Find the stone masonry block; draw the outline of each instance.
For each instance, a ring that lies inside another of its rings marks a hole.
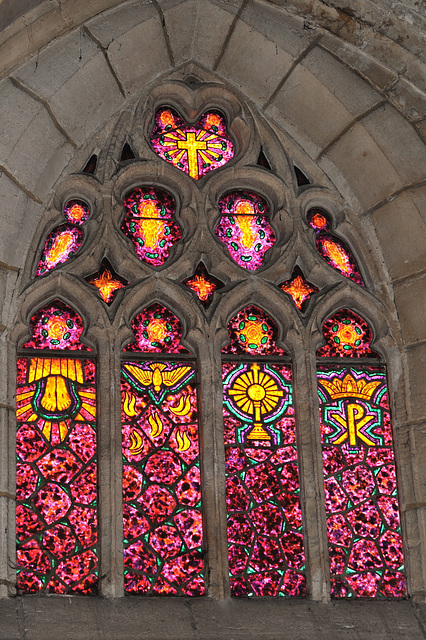
[[[282,118],[290,122],[292,126],[296,128],[300,135],[316,147],[314,152],[318,153],[328,144],[353,120],[353,116],[328,88],[305,67],[300,64],[293,71],[272,103],[273,108],[271,112],[278,118]]]
[[[165,39],[159,17],[157,13],[151,17],[140,21],[134,20],[134,26],[117,36],[114,31],[114,13],[88,23],[91,32],[102,44],[107,50],[109,59],[119,79],[127,93],[131,93],[141,89],[149,82],[170,67],[170,63]],[[146,18],[146,13],[142,11],[142,17]],[[106,20],[109,26],[104,25]]]
[[[411,280],[395,284],[394,288],[396,305],[403,337],[405,344],[412,344],[426,339],[426,322],[423,321],[426,317],[426,275],[423,274]]]
[[[410,400],[410,418],[414,420],[422,419],[426,419],[426,414],[424,398],[425,397],[424,384],[426,377],[426,343],[419,344],[421,345],[411,347],[408,351],[407,355],[409,370]]]
[[[383,151],[366,130],[362,124],[358,123],[353,127],[329,149],[326,155],[334,164],[345,178],[349,186],[358,198],[362,206],[367,209],[380,202],[403,186],[402,182],[395,169]]]
[[[37,223],[37,218],[31,220],[31,224],[26,224],[30,199],[18,186],[3,173],[0,176],[0,198],[2,203],[2,232],[0,238],[0,260],[11,266],[23,268],[26,248],[31,240]],[[37,208],[39,206],[33,203]]]
[[[417,120],[426,116],[426,94],[404,79],[399,79],[398,81],[388,93],[389,98],[396,108],[401,111],[411,120]]]
[[[84,31],[77,30],[56,42],[40,54],[37,59],[33,59],[18,72],[16,77],[36,94],[47,100],[59,123],[77,144],[81,144],[120,107],[123,99],[116,82],[99,47],[92,41]]]
[[[293,57],[270,40],[241,20],[237,23],[217,70],[243,90],[258,103],[263,103],[269,98],[281,80],[290,68],[293,62]]]
[[[411,275],[423,270],[426,264],[426,217],[422,218],[421,209],[415,206],[414,201],[417,190],[412,190],[402,194],[390,202],[372,212],[371,218],[376,229],[377,236],[380,243],[388,270],[392,279],[396,279]],[[400,233],[403,228],[405,233]]]
[[[6,168],[15,176],[17,180],[38,197],[42,199],[54,183],[72,156],[73,149],[53,122],[49,114],[43,105],[13,85],[9,80],[1,82],[0,93],[0,127],[2,134],[0,141],[0,156]]]
[[[138,24],[145,22],[158,14],[153,3],[148,0],[134,0],[130,2],[121,3],[116,7],[100,14],[88,21],[87,25],[91,33],[93,33],[106,50],[113,40],[119,38],[124,35]]]
[[[404,184],[412,184],[425,178],[426,156],[426,149],[413,127],[393,107],[385,105],[362,120],[365,128],[392,164]]]
[[[322,82],[345,107],[352,114],[356,116],[364,112],[382,99],[382,95],[371,87],[368,83],[347,67],[345,64],[341,63],[328,53],[319,47],[316,47],[307,54],[301,63],[318,81]]]
[[[235,14],[235,9],[231,6],[229,12],[209,2],[200,3],[196,0],[191,0],[182,4],[176,5],[165,11],[166,26],[176,65],[191,59],[212,68],[221,49]]]

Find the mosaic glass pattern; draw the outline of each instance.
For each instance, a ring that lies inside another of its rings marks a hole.
[[[180,344],[182,333],[182,326],[178,318],[165,307],[156,303],[147,308],[137,315],[132,323],[132,328],[136,339],[125,347],[124,351],[140,352],[167,353],[188,353],[188,350]]]
[[[366,321],[362,319],[359,315],[347,309],[341,309],[324,322],[323,327],[323,333],[326,344],[317,351],[317,355],[325,357],[372,357],[377,358],[378,354],[373,351],[370,346],[373,336],[371,329]]]
[[[294,303],[299,310],[304,311],[311,296],[319,290],[316,286],[306,280],[300,268],[296,267],[293,272],[292,277],[288,280],[279,285],[282,290],[291,297]]]
[[[226,246],[232,259],[241,267],[248,270],[257,270],[262,266],[266,251],[276,243],[276,237],[267,217],[269,213],[269,206],[266,200],[258,194],[246,191],[236,191],[228,194],[219,200],[218,206],[221,213],[221,217],[215,229],[215,234]]]
[[[210,305],[214,292],[224,286],[222,282],[209,274],[204,264],[201,262],[197,267],[193,275],[182,282],[192,290],[202,304],[202,305],[206,307]]]
[[[100,296],[106,304],[111,305],[114,301],[116,292],[125,287],[128,283],[128,281],[120,276],[115,272],[107,259],[104,259],[97,273],[94,274],[85,278],[87,282],[95,286],[98,290]]]
[[[292,374],[290,365],[270,364],[259,361],[247,363],[223,363],[224,415],[224,433],[226,464],[226,487],[228,550],[231,592],[233,596],[306,596],[305,563],[294,413],[292,401]]]
[[[227,132],[226,121],[222,114],[216,111],[209,111],[203,114],[195,124],[188,124],[173,108],[163,107],[156,112],[154,128],[151,137],[151,145],[156,154],[197,181],[210,171],[217,169],[230,161],[234,155],[234,146]]]
[[[67,305],[59,300],[52,301],[52,303],[41,309],[31,318],[30,325],[31,339],[24,344],[22,348],[35,349],[78,350],[83,350],[90,351],[91,349],[79,341],[83,331],[83,324],[81,318]]]
[[[312,209],[308,214],[308,223],[316,231],[316,247],[320,255],[325,262],[348,278],[360,285],[365,286],[357,264],[348,246],[341,240],[331,233],[331,224],[328,216],[322,209]]]
[[[331,593],[334,598],[357,598],[404,597],[406,592],[394,452],[385,372],[379,368],[355,363],[351,366],[319,365],[318,374],[325,496],[330,559]]]
[[[174,197],[169,193],[158,188],[148,187],[138,187],[130,192],[124,200],[125,214],[121,229],[134,245],[137,257],[144,262],[153,266],[162,266],[169,257],[171,247],[181,238],[181,229],[173,218],[176,211],[176,205]]]
[[[66,262],[78,251],[82,244],[83,240],[83,232],[80,226],[86,222],[90,215],[90,207],[83,200],[70,200],[64,205],[63,214],[68,223],[60,225],[51,231],[45,241],[41,256],[36,269],[36,276],[44,275],[56,267]]]
[[[250,305],[235,315],[230,321],[228,325],[228,330],[231,343],[222,349],[222,353],[238,354],[268,355],[269,354],[284,355],[284,351],[276,346],[278,334],[278,329],[274,321],[262,310],[254,306]]]
[[[186,362],[124,361],[122,367],[123,501],[125,591],[130,594],[199,596],[205,594],[203,547],[203,527],[202,522],[196,387],[194,365]]]
[[[17,464],[17,497],[16,520],[17,550],[17,584],[19,593],[96,594],[98,581],[97,522],[96,409],[95,364],[89,360],[64,358],[58,354],[54,357],[20,357],[17,364],[17,431],[16,442]]]

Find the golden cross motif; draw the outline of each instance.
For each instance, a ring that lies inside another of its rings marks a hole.
[[[188,132],[187,135],[186,140],[178,140],[177,143],[179,149],[182,149],[187,151],[188,158],[189,174],[193,179],[198,179],[198,150],[207,150],[207,142],[205,141],[197,140],[195,132]]]

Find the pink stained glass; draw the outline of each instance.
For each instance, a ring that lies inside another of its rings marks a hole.
[[[155,595],[201,595],[205,594],[203,548],[203,532],[201,506],[201,487],[199,465],[198,420],[194,365],[187,362],[125,361],[122,365],[122,407],[123,501],[125,588],[127,593]]]
[[[147,186],[134,189],[124,198],[125,217],[121,226],[122,232],[133,242],[137,257],[144,262],[153,266],[162,266],[168,258],[173,245],[180,240],[182,235],[180,227],[175,221],[173,217],[176,212],[176,205],[174,197],[169,193],[161,189]]]
[[[216,111],[209,111],[204,113],[195,124],[188,124],[173,108],[163,107],[157,111],[151,141],[152,148],[157,155],[194,179],[198,180],[211,171],[219,168],[230,161],[234,155],[234,146],[227,131],[225,119],[222,114]]]
[[[308,212],[308,224],[316,231],[316,247],[323,260],[333,268],[338,271],[343,275],[360,285],[365,286],[360,272],[356,262],[348,246],[340,239],[331,233],[331,225],[328,214],[321,209],[313,209]]]
[[[378,354],[373,351],[370,346],[373,336],[371,329],[366,321],[357,314],[347,309],[341,309],[325,321],[323,325],[323,333],[326,344],[317,351],[317,356],[328,357],[368,357],[377,358]]]
[[[266,251],[276,243],[276,236],[268,220],[269,206],[266,200],[258,194],[246,191],[236,191],[228,194],[219,200],[218,205],[221,215],[220,221],[215,229],[215,234],[226,246],[232,259],[242,268],[250,270],[257,270],[262,266]]]
[[[188,350],[180,344],[182,333],[182,325],[178,318],[165,307],[156,303],[145,309],[137,315],[132,323],[132,327],[135,337],[134,341],[128,344],[123,351],[162,353],[188,353]]]
[[[74,200],[67,201],[63,209],[63,214],[67,221],[71,223],[79,226],[85,223],[89,219],[90,213],[90,208],[88,204],[81,200]]]
[[[17,390],[17,443],[16,448],[18,461],[16,526],[18,543],[17,554],[18,591],[22,594],[43,592],[97,594],[97,491],[96,468],[96,392],[91,380],[94,363],[68,358],[24,357],[18,359],[19,379]]]
[[[56,300],[52,303],[41,309],[32,317],[30,323],[31,339],[21,346],[26,349],[80,350],[90,351],[91,349],[79,341],[83,332],[83,326],[82,319],[67,305],[60,300]],[[62,359],[52,359],[52,366],[61,368]],[[63,366],[71,371],[74,361],[67,359]],[[70,373],[71,380],[73,374]]]
[[[292,374],[290,365],[267,364],[263,360],[253,363],[223,363],[224,422],[230,425],[225,431],[225,456],[227,463],[226,497],[228,516],[228,548],[231,594],[235,596],[306,596],[305,561],[303,539],[294,413],[292,401]]]
[[[68,224],[64,224],[55,228],[46,238],[41,258],[38,264],[36,271],[37,276],[43,275],[61,264],[65,263],[69,259],[77,252],[81,245],[83,240],[83,232],[79,227]]]
[[[242,310],[231,319],[228,325],[228,330],[231,343],[222,349],[222,353],[264,355],[273,354],[280,355],[284,355],[284,351],[277,346],[278,330],[277,325],[263,310],[251,305]]]
[[[332,596],[337,598],[348,597],[406,597],[406,591],[397,491],[395,478],[395,468],[389,412],[386,400],[387,392],[386,375],[380,367],[362,365],[354,362],[351,366],[328,365],[323,361],[318,368],[318,378],[326,502],[332,585]]]

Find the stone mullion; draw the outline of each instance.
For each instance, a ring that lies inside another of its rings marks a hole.
[[[304,537],[307,560],[307,571],[308,591],[310,598],[316,601],[328,601],[330,584],[324,492],[319,414],[317,396],[316,364],[315,357],[301,347],[294,359],[294,379],[296,414],[298,429],[298,444],[300,464],[301,492],[301,497],[304,520],[303,521]]]
[[[204,545],[208,552],[207,557],[209,579],[208,580],[209,596],[220,600],[229,597],[228,565],[226,519],[225,484],[225,460],[223,440],[222,393],[220,348],[216,346],[215,341],[207,335],[200,346],[198,375],[200,383],[199,389],[200,397],[201,450],[202,454],[201,458],[203,485],[203,508],[205,528]]]
[[[100,565],[100,592],[105,597],[120,597],[124,594],[123,549],[122,492],[121,418],[120,367],[120,350],[116,348],[112,340],[99,340],[98,347],[97,373],[98,385],[98,474],[99,496],[99,543]]]

